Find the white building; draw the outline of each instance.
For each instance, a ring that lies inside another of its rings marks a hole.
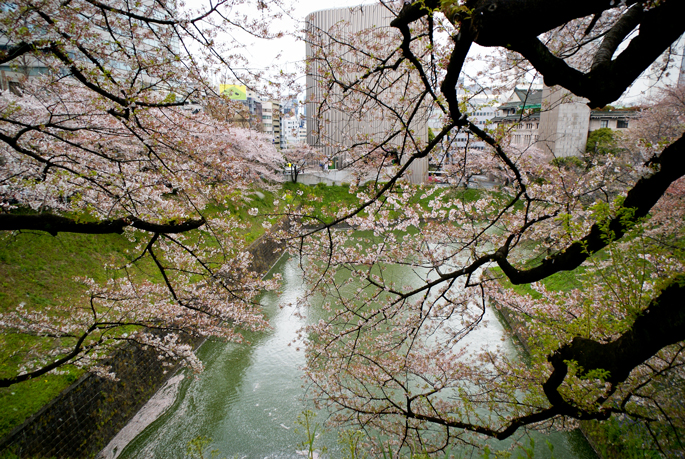
[[[280,103],[272,100],[262,102],[262,116],[263,132],[271,137],[275,146],[280,149],[281,147]]]
[[[496,102],[496,97],[491,94],[476,87],[468,87],[464,88],[460,87],[458,90],[458,96],[467,108],[466,114],[469,120],[480,129],[483,130],[493,127],[491,120],[497,115],[497,110],[494,106]],[[464,130],[455,136],[453,146],[459,149],[485,150],[487,144],[478,138],[468,130]]]
[[[300,136],[300,121],[298,117],[294,116],[289,116],[281,118],[281,135],[282,143],[286,148],[290,146],[296,145],[301,143]]]
[[[614,130],[626,129],[634,122],[640,112],[630,109],[616,109],[590,110],[586,100],[572,95],[567,90],[545,87],[540,89],[526,88],[516,88],[506,102],[497,107],[497,116],[490,121],[508,130],[511,146],[520,150],[533,146],[537,146],[553,153],[555,157],[579,156],[584,155],[588,134],[596,129],[607,128]]]

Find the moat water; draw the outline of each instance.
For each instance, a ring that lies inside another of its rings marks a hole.
[[[99,456],[111,458],[189,458],[188,445],[202,438],[209,439],[208,452],[217,451],[217,458],[263,459],[292,459],[304,457],[301,444],[306,439],[296,421],[310,405],[302,368],[305,363],[304,350],[295,343],[297,332],[308,320],[318,320],[316,305],[307,311],[308,317],[301,317],[291,306],[304,291],[300,269],[295,260],[284,257],[273,267],[270,275],[278,271],[283,276],[283,286],[280,293],[265,293],[261,301],[272,326],[269,331],[247,336],[251,344],[240,345],[209,340],[197,351],[205,366],[205,371],[197,377],[179,374],[172,379]],[[553,456],[557,459],[587,459],[596,457],[579,432],[568,433],[532,434],[535,439],[535,457],[548,458],[552,456],[547,442],[553,445]],[[491,341],[500,344],[504,331],[492,312],[488,311],[488,327],[469,337],[476,347]],[[337,431],[322,431],[314,446],[325,446],[328,452],[321,457],[336,459],[343,457]],[[408,267],[396,266],[394,275],[410,283],[419,282],[415,272]],[[460,457],[481,457],[465,450]],[[313,422],[323,423],[325,416],[321,413]],[[505,346],[515,353],[513,343],[505,341]]]

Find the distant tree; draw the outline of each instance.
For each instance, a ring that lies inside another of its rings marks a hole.
[[[296,145],[289,148],[283,153],[286,161],[286,172],[290,176],[290,180],[296,184],[300,173],[304,172],[306,167],[317,167],[322,163],[327,162],[327,159],[320,150],[315,149],[305,145]]]
[[[591,132],[588,136],[585,153],[592,157],[612,155],[617,154],[617,146],[616,133],[609,128],[601,128]]]

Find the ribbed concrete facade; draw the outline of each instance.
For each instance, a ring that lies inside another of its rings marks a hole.
[[[307,29],[309,36],[307,43],[307,144],[324,150],[327,155],[336,158],[339,167],[346,167],[351,160],[350,149],[356,146],[370,149],[394,133],[398,134],[381,148],[398,151],[402,164],[413,151],[403,148],[409,137],[426,141],[427,135],[427,110],[419,110],[420,115],[407,127],[401,121],[409,118],[402,107],[408,107],[412,94],[419,93],[402,82],[402,75],[391,70],[372,78],[380,95],[378,100],[368,97],[360,96],[360,92],[344,91],[337,85],[330,85],[331,76],[340,79],[350,80],[363,73],[363,65],[360,60],[372,55],[383,56],[391,54],[399,43],[399,32],[389,25],[395,14],[381,4],[317,11],[307,16]],[[424,158],[411,164],[409,179],[412,183],[422,183],[427,175],[428,161]],[[392,113],[391,107],[399,107],[400,117]],[[393,78],[398,78],[399,84],[393,84]]]
[[[542,148],[553,153],[555,157],[579,156],[584,153],[589,129],[590,115],[590,109],[587,105],[587,100],[574,96],[566,90],[559,87],[545,87],[543,89],[543,99],[540,119],[539,138]]]

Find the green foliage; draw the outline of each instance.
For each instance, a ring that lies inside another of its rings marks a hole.
[[[656,446],[644,425],[624,420],[619,420],[615,416],[605,421],[587,421],[583,423],[583,430],[591,437],[596,448],[603,459],[655,459],[663,457]]]
[[[295,432],[301,434],[306,438],[298,446],[305,449],[308,459],[315,459],[317,456],[317,450],[315,446],[316,439],[318,438],[317,431],[320,426],[313,421],[317,414],[310,410],[304,410],[297,418],[296,423],[299,427],[295,429]],[[323,454],[328,450],[324,447],[320,448],[320,450]]]
[[[592,158],[602,157],[611,155],[612,156],[616,155],[620,150],[617,141],[617,135],[611,128],[601,128],[589,133],[586,145],[586,153]]]
[[[0,459],[20,459],[21,456],[20,456],[13,451],[11,450],[5,450],[1,452],[0,453]]]
[[[560,168],[567,169],[583,168],[587,165],[581,158],[574,156],[568,156],[566,157],[558,157],[553,159],[551,163],[555,166]]]
[[[429,143],[433,141],[435,139],[435,135],[432,129],[429,126],[428,131],[428,141]]]
[[[360,431],[356,431],[352,432],[348,431],[343,431],[339,436],[338,442],[343,448],[343,459],[368,459],[368,456],[366,452],[362,450],[361,443],[364,437],[364,433]]]
[[[561,271],[540,281],[548,290],[555,291],[569,291],[578,288],[582,288],[582,281],[581,277],[586,269],[582,266],[573,271]],[[501,277],[501,285],[505,288],[510,289],[521,295],[528,295],[535,299],[541,298],[540,293],[536,291],[528,284],[515,285],[510,282],[499,267],[492,267],[488,269],[494,276]]]
[[[210,450],[211,438],[204,436],[199,436],[188,442],[186,450],[187,457],[191,459],[218,459],[220,452],[217,450]]]

